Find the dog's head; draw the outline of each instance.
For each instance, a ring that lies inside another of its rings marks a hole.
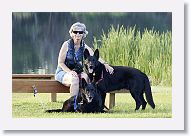
[[[94,99],[96,91],[96,88],[94,84],[92,83],[87,83],[85,79],[82,78],[82,82],[81,95],[84,101],[86,101],[88,103],[92,102],[93,98]]]
[[[85,63],[85,67],[89,73],[93,73],[95,68],[98,66],[99,52],[99,51],[100,50],[96,49],[93,56],[91,56],[88,50],[89,49],[85,49],[84,54]]]

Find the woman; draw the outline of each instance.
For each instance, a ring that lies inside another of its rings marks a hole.
[[[83,53],[86,47],[88,49],[91,55],[93,55],[93,51],[90,47],[85,44],[83,39],[85,38],[88,33],[87,29],[86,31],[86,27],[83,23],[77,22],[72,25],[69,31],[71,37],[72,38],[67,41],[64,42],[60,50],[58,58],[58,66],[55,75],[55,79],[61,83],[66,86],[70,86],[70,95],[73,96],[78,95],[79,89],[79,78],[78,73],[82,79],[83,77],[88,83],[88,78],[87,74],[83,72],[79,72],[77,73],[75,69],[76,65],[80,67],[79,63],[80,64],[83,65]],[[113,72],[113,68],[108,65],[109,64],[104,64],[106,68],[107,72],[108,70],[111,75]],[[98,60],[103,63],[105,62],[101,59]]]

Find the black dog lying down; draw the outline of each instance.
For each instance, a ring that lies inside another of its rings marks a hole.
[[[103,112],[102,101],[101,96],[96,87],[93,83],[86,83],[85,79],[82,79],[82,89],[81,87],[78,96],[74,96],[70,98],[63,103],[63,105],[62,109],[57,109],[49,110],[45,111],[49,113],[56,112],[77,112],[88,113]]]
[[[113,74],[109,74],[106,70],[104,65],[98,61],[99,57],[99,53],[98,49],[96,49],[93,56],[90,56],[89,51],[85,48],[84,54],[85,64],[85,68],[87,69],[90,80],[95,80],[97,87],[102,93],[102,104],[104,104],[105,98],[105,93],[110,92],[115,90],[126,89],[130,90],[130,92],[136,103],[136,109],[134,110],[138,110],[142,104],[142,109],[145,109],[147,103],[148,102],[154,110],[155,106],[153,99],[149,80],[146,74],[137,69],[129,67],[123,66],[111,66],[115,69]],[[147,102],[144,100],[143,94],[145,91]]]

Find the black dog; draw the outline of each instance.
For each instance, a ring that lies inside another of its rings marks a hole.
[[[63,105],[62,109],[57,109],[49,110],[45,111],[49,113],[56,112],[74,112],[91,113],[100,112],[104,112],[102,106],[102,101],[101,96],[96,87],[93,83],[86,83],[85,79],[82,79],[82,88],[80,88],[79,94],[70,98],[63,103]]]
[[[93,56],[90,56],[89,51],[85,48],[84,54],[85,64],[85,68],[87,69],[90,80],[95,80],[97,87],[102,93],[102,104],[104,104],[105,98],[105,93],[110,92],[114,90],[126,89],[130,90],[130,92],[136,103],[136,109],[134,110],[138,110],[142,104],[142,109],[145,109],[147,103],[148,102],[154,110],[155,106],[153,99],[149,80],[146,74],[137,69],[129,67],[123,66],[111,66],[115,69],[113,74],[109,74],[106,70],[104,65],[98,61],[99,57],[99,53],[98,49],[96,49]],[[143,94],[145,91],[147,102],[144,100]]]

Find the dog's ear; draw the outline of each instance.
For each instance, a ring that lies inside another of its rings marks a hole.
[[[98,61],[99,58],[99,50],[97,48],[94,53],[94,55]]]
[[[84,89],[87,85],[87,83],[85,79],[83,77],[82,80],[82,88]]]
[[[84,54],[84,59],[86,60],[90,55],[89,51],[87,50],[89,49],[85,49]]]

